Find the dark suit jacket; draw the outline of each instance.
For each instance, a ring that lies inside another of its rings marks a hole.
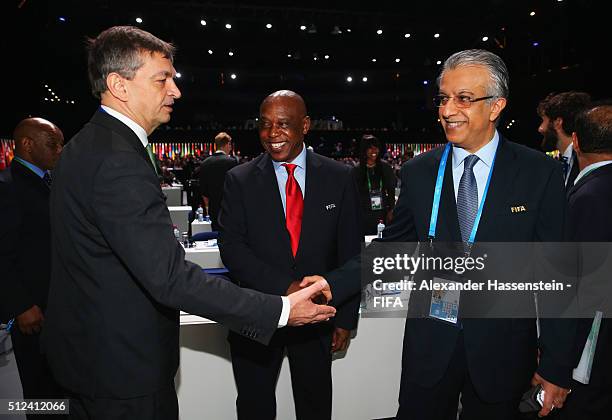
[[[9,168],[0,173],[0,266],[2,270],[0,309],[0,321],[5,321],[22,313],[34,305],[38,305],[44,311],[46,307],[51,267],[49,209],[49,188],[42,179],[15,159]]]
[[[200,167],[200,194],[209,198],[209,206],[208,210],[213,226],[213,230],[218,230],[218,216],[223,196],[223,188],[226,173],[238,164],[235,158],[233,158],[221,152],[217,152],[204,160]]]
[[[221,227],[219,243],[224,264],[241,286],[273,294],[285,294],[291,282],[308,275],[321,274],[339,266],[360,251],[359,209],[357,189],[349,168],[335,161],[308,151],[306,161],[306,181],[303,218],[299,245],[296,257],[292,255],[289,236],[285,223],[285,217],[271,158],[266,153],[246,164],[240,165],[228,172],[225,183],[224,199],[219,219]],[[359,296],[355,296],[350,302],[339,308],[335,318],[336,326],[351,330],[356,327]]]
[[[569,192],[570,239],[577,242],[612,242],[612,163],[592,171],[582,178]],[[612,383],[612,326],[609,319],[602,319],[595,356],[594,357],[590,384],[603,385]],[[583,333],[579,346],[581,352],[593,320],[589,319],[581,321]],[[609,317],[610,313],[603,316]]]
[[[65,147],[55,171],[51,195],[52,275],[43,341],[50,365],[59,383],[73,392],[99,398],[127,398],[151,394],[171,383],[177,370],[179,359],[179,316],[177,308],[218,321],[241,334],[264,343],[268,342],[276,329],[281,309],[281,298],[241,290],[229,282],[205,274],[199,266],[186,262],[184,250],[173,237],[171,219],[153,167],[138,137],[120,121],[100,110]]]
[[[561,165],[535,151],[500,138],[493,174],[475,242],[505,242],[562,241],[566,205]],[[480,397],[491,402],[514,397],[529,385],[529,380],[536,368],[536,325],[534,319],[464,319],[462,322],[467,359],[470,375]],[[401,192],[395,208],[393,222],[384,232],[384,241],[395,242],[427,241],[433,194],[437,172],[443,151],[442,147],[420,155],[404,164],[401,171]],[[427,387],[433,386],[446,372],[460,329],[428,319],[407,319],[404,343],[402,379]],[[566,345],[574,340],[575,325],[559,329],[554,321],[542,320],[540,343],[542,355],[538,370],[544,378],[560,385],[568,385],[576,355]],[[436,241],[461,242],[452,175],[452,152],[446,166],[439,212]],[[358,266],[353,260],[340,270],[326,276],[332,287],[332,293],[340,299],[354,291],[355,284],[339,281],[356,275]],[[511,206],[524,205],[527,212],[511,213]]]

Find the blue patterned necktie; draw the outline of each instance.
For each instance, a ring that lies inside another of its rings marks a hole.
[[[51,187],[52,179],[52,178],[49,172],[45,172],[42,179],[49,188]]]
[[[565,156],[560,156],[560,160],[563,166],[563,176],[565,181],[567,181],[568,174],[569,170],[569,161],[567,157]]]
[[[477,155],[468,155],[464,161],[464,171],[460,180],[457,197],[457,210],[462,240],[465,244],[468,241],[474,224],[478,208],[478,189],[476,179],[472,169],[479,159]]]

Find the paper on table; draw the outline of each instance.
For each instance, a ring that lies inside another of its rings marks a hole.
[[[596,347],[603,313],[600,311],[596,311],[595,317],[593,321],[591,329],[583,350],[578,366],[573,371],[573,379],[584,384],[589,384],[590,376]]]

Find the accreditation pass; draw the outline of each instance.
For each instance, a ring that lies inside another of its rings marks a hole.
[[[444,321],[456,325],[458,320],[458,316],[460,296],[460,290],[456,287],[440,288],[450,290],[433,290],[431,300],[429,314],[430,317]],[[441,284],[458,283],[458,282],[441,278],[433,277],[433,284]]]

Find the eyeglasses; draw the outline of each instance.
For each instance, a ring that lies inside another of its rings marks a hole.
[[[434,106],[439,107],[446,106],[451,99],[453,100],[456,107],[461,108],[469,108],[472,103],[494,98],[496,96],[488,96],[476,98],[472,98],[466,95],[451,96],[441,95],[436,95],[433,99]]]

